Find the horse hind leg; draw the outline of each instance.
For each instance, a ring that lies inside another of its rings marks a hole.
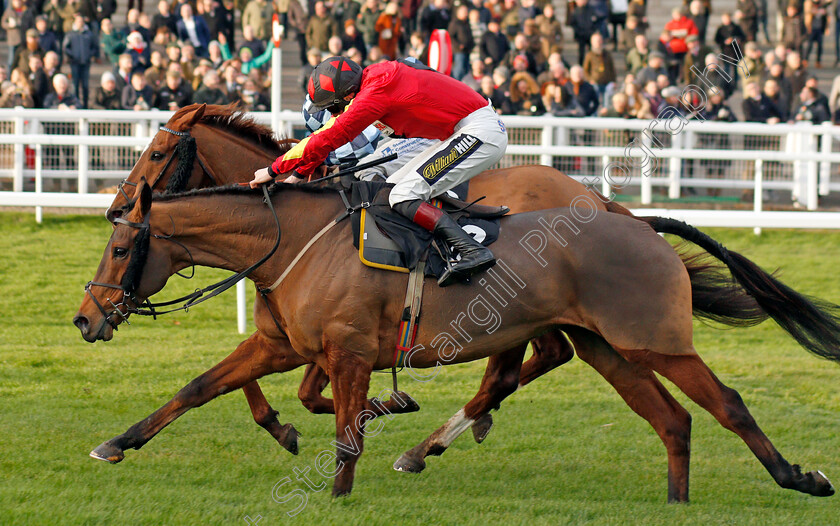
[[[497,408],[502,401],[516,390],[519,383],[520,373],[526,345],[520,346],[490,357],[479,391],[474,398],[445,423],[422,442],[402,455],[392,466],[398,471],[420,473],[425,467],[424,458],[430,455],[440,456],[457,437],[493,408]]]
[[[564,364],[574,357],[574,349],[561,331],[551,331],[531,341],[533,352],[532,357],[522,364],[518,387],[522,387],[539,377]],[[492,415],[488,412],[478,417],[472,425],[472,431],[474,439],[477,443],[482,443],[492,429],[493,423]]]
[[[294,455],[299,453],[298,440],[301,436],[291,423],[281,425],[277,418],[278,412],[271,407],[261,390],[257,381],[255,380],[243,386],[242,389],[245,395],[255,421],[268,432],[281,446]]]
[[[829,496],[834,494],[834,488],[826,477],[819,471],[802,473],[799,466],[789,464],[776,449],[754,420],[737,391],[722,384],[697,354],[685,355],[670,355],[658,354],[647,351],[635,351],[619,350],[628,360],[647,366],[674,382],[685,394],[715,417],[723,427],[737,434],[747,445],[780,487],[795,490],[815,496]]]
[[[630,363],[620,355],[601,337],[589,331],[581,329],[569,329],[567,333],[573,342],[577,356],[598,371],[613,387],[632,410],[647,421],[653,428],[665,446],[668,458],[668,503],[688,502],[689,497],[689,479],[691,416],[666,389],[651,370],[639,364]]]

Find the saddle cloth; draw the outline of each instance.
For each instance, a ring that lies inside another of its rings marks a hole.
[[[388,202],[388,195],[393,185],[380,182],[360,182],[351,185],[349,198],[351,206],[363,205],[361,213],[351,215],[354,246],[358,249],[361,262],[370,267],[406,273],[415,268],[423,256],[428,254],[424,275],[439,278],[446,268],[446,264],[436,249],[429,250],[434,240],[432,233],[393,211]],[[507,209],[474,205],[464,210],[457,210],[466,204],[450,198],[432,200],[434,205],[452,212],[452,216],[462,228],[485,246],[491,245],[499,236],[499,218],[506,213]]]

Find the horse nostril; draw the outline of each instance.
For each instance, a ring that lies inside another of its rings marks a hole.
[[[89,325],[89,320],[83,315],[79,314],[74,317],[73,322],[78,329],[84,333],[87,332]]]

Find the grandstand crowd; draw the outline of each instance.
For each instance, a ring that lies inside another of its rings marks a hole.
[[[383,2],[379,0],[274,0],[162,0],[155,6],[143,5],[143,0],[128,0],[127,15],[118,21],[116,0],[9,0],[1,19],[9,51],[7,64],[0,66],[0,106],[36,108],[176,109],[195,102],[218,104],[239,101],[250,111],[269,109],[271,16],[278,13],[287,38],[296,41],[301,62],[300,87],[304,89],[309,73],[326,56],[344,55],[363,65],[409,56],[428,63],[429,36],[436,28],[449,31],[453,54],[451,74],[488,98],[501,114],[654,118],[668,105],[687,117],[709,120],[767,122],[840,122],[840,75],[827,95],[821,91],[812,70],[840,61],[823,52],[825,37],[833,34],[836,54],[840,48],[840,0],[778,0],[775,36],[768,33],[768,0],[737,0],[735,12],[713,12],[710,0],[691,0],[673,10],[665,27],[650,27],[646,0],[573,0],[559,7],[547,0],[410,0]],[[107,64],[97,86],[91,89],[91,64]],[[736,91],[742,94],[735,109],[728,102]],[[709,30],[713,17],[720,19],[714,31]]]

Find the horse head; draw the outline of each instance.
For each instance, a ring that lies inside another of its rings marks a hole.
[[[118,326],[151,295],[162,289],[171,273],[169,256],[155,253],[162,249],[159,243],[151,243],[156,236],[151,234],[150,213],[152,201],[152,187],[145,179],[141,177],[135,192],[136,197],[128,203],[124,217],[115,217],[113,231],[93,280],[86,285],[86,295],[73,322],[80,330],[84,339],[92,343],[98,340],[110,340]]]
[[[140,157],[126,180],[119,185],[119,193],[106,213],[107,219],[113,223],[114,219],[124,216],[130,209],[134,193],[139,181],[144,177],[152,189],[176,192],[215,184],[213,177],[198,156],[196,140],[189,132],[204,117],[207,104],[193,104],[178,111],[171,117],[165,126],[160,128]]]

